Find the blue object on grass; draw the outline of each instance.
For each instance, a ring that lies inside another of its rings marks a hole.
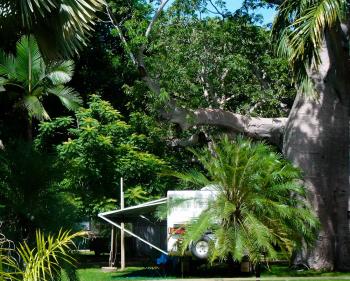
[[[161,265],[163,264],[165,265],[168,261],[168,256],[164,254],[160,254],[162,255],[158,258],[156,260],[157,265]]]

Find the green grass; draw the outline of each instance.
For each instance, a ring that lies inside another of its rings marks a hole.
[[[346,277],[344,276],[350,277],[350,272],[326,272],[311,270],[292,270],[287,267],[289,266],[281,265],[272,265],[269,270],[264,271],[262,274],[263,277]]]
[[[120,271],[105,273],[99,268],[84,268],[78,269],[78,275],[81,281],[110,281],[125,280],[129,281],[138,280],[153,280],[176,279],[172,276],[165,278],[160,276],[156,274],[150,275],[150,272],[146,270],[142,267],[129,267],[124,271]],[[285,277],[284,280],[288,280],[289,277],[299,277],[302,279],[293,279],[293,281],[305,281],[304,277],[320,277],[320,280],[325,281],[343,281],[350,278],[350,273],[338,272],[322,272],[311,270],[297,271],[299,270],[290,270],[287,266],[277,265],[271,266],[269,271],[264,271],[261,277],[265,279],[269,277]],[[195,278],[197,279],[209,276],[201,276],[203,277],[195,276],[187,277],[189,278]],[[61,281],[69,281],[66,277]],[[318,279],[314,279],[311,281],[315,281]],[[208,278],[213,278],[213,275]],[[328,276],[331,279],[327,279]]]
[[[85,269],[80,269],[78,270],[78,274],[80,278],[80,281],[109,281],[121,279],[127,279],[123,276],[130,274],[131,274],[141,269],[139,268],[129,267],[124,271],[108,272],[110,273],[102,272],[103,271],[99,268]],[[129,277],[128,280],[130,280]]]
[[[108,272],[104,272],[99,268],[86,268],[77,270],[78,276],[80,281],[103,281],[126,280],[131,281],[134,280],[146,280],[165,279],[165,278],[155,274],[151,275],[147,271],[145,275],[145,269],[141,267],[128,267],[124,271]],[[68,281],[67,276],[63,276],[62,281]]]

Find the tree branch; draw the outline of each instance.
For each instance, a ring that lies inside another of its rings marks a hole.
[[[119,25],[112,14],[108,6],[108,4],[106,4],[106,13],[108,16],[110,20],[110,23],[115,27],[122,42],[124,46],[124,47],[128,54],[133,64],[137,67],[138,63],[128,44],[128,43],[122,32],[122,31]]]
[[[215,10],[217,12],[214,14],[220,14],[218,15],[222,16],[223,19],[225,19],[226,15],[220,11],[212,1],[213,0],[209,0],[209,2]],[[213,11],[212,13],[214,13]]]
[[[244,116],[223,110],[217,109],[199,109],[191,111],[181,108],[174,108],[174,111],[162,115],[168,118],[169,121],[177,124],[184,130],[194,126],[208,125],[226,128],[238,133],[242,133],[250,137],[267,139],[272,143],[279,145],[281,144],[281,139],[287,118],[264,118]]]
[[[156,21],[166,5],[170,0],[162,0],[159,7],[158,8],[153,17],[147,28],[146,32],[145,33],[145,37],[148,38]]]
[[[264,1],[270,4],[279,5],[280,5],[285,1],[283,0],[266,0]]]

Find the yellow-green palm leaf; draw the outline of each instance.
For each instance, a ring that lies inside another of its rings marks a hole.
[[[285,0],[280,7],[273,26],[273,38],[278,42],[277,47],[278,53],[288,58],[293,69],[296,82],[301,86],[309,84],[307,72],[310,69],[319,65],[320,61],[319,52],[324,40],[325,32],[330,29],[338,26],[340,29],[340,24],[345,18],[347,10],[347,0]]]

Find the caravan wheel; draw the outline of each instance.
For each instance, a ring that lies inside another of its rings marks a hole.
[[[207,259],[209,254],[209,244],[211,239],[207,236],[205,235],[200,239],[195,242],[192,242],[190,249],[193,255],[194,256],[199,259]]]

